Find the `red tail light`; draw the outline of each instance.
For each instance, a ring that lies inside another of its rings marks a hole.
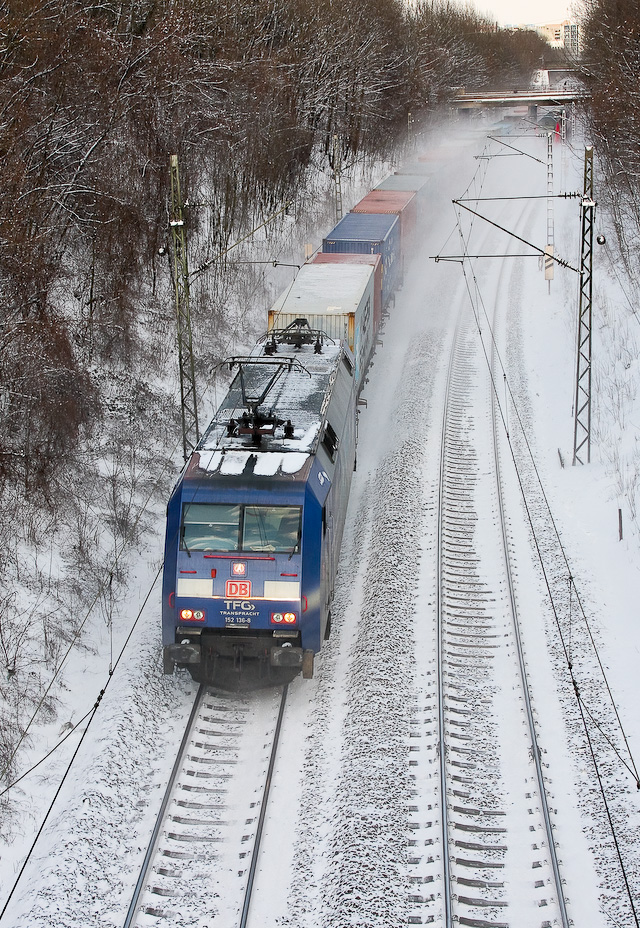
[[[201,610],[197,610],[183,609],[180,613],[180,621],[189,621],[204,622],[205,618],[205,613]]]
[[[291,625],[297,623],[297,615],[292,612],[288,612],[284,613],[280,612],[271,613],[271,624],[281,625],[284,624]]]

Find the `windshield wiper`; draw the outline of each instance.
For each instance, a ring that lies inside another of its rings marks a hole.
[[[298,529],[296,542],[289,554],[288,559],[290,561],[294,553],[299,549],[301,538],[301,525]]]
[[[181,529],[181,543],[184,549],[187,553],[189,558],[191,558],[191,553],[186,542],[185,535],[185,525],[183,525]]]

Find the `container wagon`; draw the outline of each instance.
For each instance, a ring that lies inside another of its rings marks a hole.
[[[379,190],[402,191],[412,191],[419,195],[418,202],[420,202],[420,197],[424,192],[429,182],[429,178],[424,175],[416,175],[399,173],[395,173],[385,178],[374,189]]]
[[[369,255],[363,254],[346,254],[318,252],[309,263],[314,264],[347,264],[352,265],[357,264],[368,265],[374,268],[374,329],[377,334],[381,324],[382,314],[382,263],[380,254]]]
[[[401,244],[401,251],[403,258],[408,257],[414,247],[417,217],[417,202],[415,192],[409,191],[392,191],[375,189],[368,194],[353,207],[352,212],[357,213],[398,215],[400,222]]]
[[[268,329],[284,329],[300,318],[306,319],[310,327],[322,331],[338,342],[344,339],[354,355],[356,383],[360,387],[374,346],[375,332],[374,306],[375,300],[375,281],[374,268],[370,265],[350,262],[343,264],[304,264],[292,284],[279,296],[268,313]]]
[[[326,253],[351,253],[380,254],[382,262],[382,302],[384,307],[389,305],[401,281],[401,246],[400,225],[398,217],[394,215],[368,214],[349,212],[343,218],[323,241],[322,251]]]

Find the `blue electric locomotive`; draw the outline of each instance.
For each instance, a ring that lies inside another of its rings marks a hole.
[[[356,448],[356,387],[353,355],[345,344],[338,345],[300,318],[283,330],[272,330],[250,356],[228,361],[237,372],[226,396],[175,487],[168,506],[163,583],[163,648],[165,673],[172,673],[175,666],[186,667],[195,680],[234,689],[288,681],[302,670],[304,678],[313,676],[314,656],[329,633],[331,603]]]

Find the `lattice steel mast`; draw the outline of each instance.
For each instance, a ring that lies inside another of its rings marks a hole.
[[[186,242],[180,186],[178,159],[177,155],[170,155],[171,184],[171,198],[170,223],[173,252],[173,270],[176,306],[178,353],[181,396],[181,410],[183,441],[183,452],[185,461],[199,440],[199,432],[189,299],[189,278]]]
[[[343,217],[343,205],[341,179],[342,165],[342,158],[339,135],[333,135],[332,164],[334,178],[335,194],[335,207],[336,225]]]
[[[580,270],[579,314],[578,320],[576,386],[574,413],[574,445],[573,464],[590,463],[591,415],[591,364],[592,342],[592,269],[595,205],[593,194],[593,147],[585,148],[584,191],[581,207],[582,244]]]
[[[551,287],[551,281],[554,277],[554,264],[553,260],[554,248],[554,227],[553,204],[554,179],[553,176],[553,134],[548,132],[547,141],[547,243],[545,249],[544,266],[545,278],[548,282],[549,292]]]

